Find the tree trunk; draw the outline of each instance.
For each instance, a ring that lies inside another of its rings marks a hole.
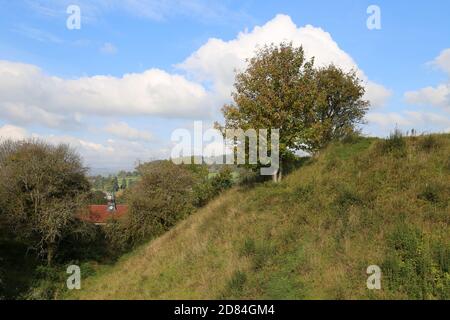
[[[52,244],[51,243],[48,247],[47,252],[47,266],[52,266],[55,250],[55,246]]]

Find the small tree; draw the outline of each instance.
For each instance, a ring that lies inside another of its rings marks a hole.
[[[369,102],[362,99],[364,95],[365,90],[355,72],[345,72],[334,65],[330,65],[316,70],[314,74],[314,85],[312,89],[314,93],[315,98],[312,105],[308,107],[308,112],[305,120],[307,130],[306,131],[304,143],[306,149],[314,153],[322,148],[331,141],[341,139],[354,133],[357,131],[356,125],[363,123],[363,119],[369,107]]]
[[[225,128],[239,129],[280,129],[280,169],[277,175],[281,176],[282,163],[294,150],[305,149],[315,152],[332,139],[337,138],[354,129],[356,123],[360,122],[368,107],[368,102],[361,100],[365,90],[354,73],[346,73],[334,66],[321,69],[314,68],[314,59],[306,60],[303,47],[295,47],[289,43],[282,43],[277,46],[273,45],[267,46],[257,51],[255,57],[249,60],[247,70],[236,75],[235,90],[232,95],[234,103],[224,106],[222,110],[225,118]]]
[[[112,178],[112,184],[111,191],[114,192],[118,192],[120,188],[119,185],[117,176],[116,176]]]
[[[33,140],[14,143],[5,142],[0,145],[0,206],[9,226],[15,230],[18,237],[22,238],[41,254],[46,256],[48,264],[51,265],[61,240],[70,233],[80,232],[77,216],[83,206],[83,197],[89,190],[89,183],[85,176],[86,170],[82,165],[80,157],[66,145],[52,146],[38,141]],[[78,224],[77,229],[73,227]]]
[[[125,190],[127,187],[127,181],[125,177],[123,178],[122,179],[120,188],[123,190]]]
[[[134,185],[132,189],[129,189],[127,196],[127,203],[129,204],[128,229],[132,242],[136,243],[149,237],[155,236],[167,230],[171,227],[178,221],[191,213],[194,208],[193,203],[194,199],[193,194],[194,179],[192,174],[188,169],[183,166],[174,164],[170,161],[158,161],[151,163],[140,165],[138,169],[142,179]]]

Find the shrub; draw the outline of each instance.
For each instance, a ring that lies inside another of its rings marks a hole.
[[[53,267],[44,266],[40,266],[36,269],[33,283],[29,291],[25,294],[24,298],[28,300],[52,300],[56,298],[58,294],[65,290],[66,280],[66,275],[64,271]]]
[[[335,201],[337,206],[342,209],[346,209],[351,206],[353,205],[357,205],[362,204],[362,201],[358,195],[353,191],[348,189],[348,188],[343,187],[338,190],[338,194]]]
[[[438,246],[434,242],[426,241],[421,231],[404,223],[402,223],[395,228],[388,238],[388,250],[384,261],[382,267],[389,289],[401,293],[405,293],[409,297],[416,299],[444,299],[450,297],[450,276],[447,269],[449,256],[446,251],[435,251],[433,248],[444,246],[440,242]]]
[[[129,214],[127,217],[127,226],[125,229],[133,243],[138,243],[145,239],[154,237],[166,231],[192,212],[194,208],[194,198],[193,188],[195,181],[193,174],[186,167],[173,164],[171,161],[159,161],[142,165],[138,169],[142,178],[131,190],[127,195],[127,201],[129,205]]]
[[[388,138],[379,142],[378,146],[382,154],[391,154],[397,157],[402,157],[406,156],[406,142],[404,137],[401,131],[397,129],[388,137]]]
[[[361,137],[361,132],[356,130],[353,130],[349,132],[341,139],[342,143],[347,144],[353,144],[357,143],[363,139],[362,135]]]
[[[84,206],[84,197],[91,187],[85,175],[86,171],[78,154],[66,145],[53,146],[36,140],[30,140],[13,143],[4,141],[0,146],[0,207],[5,213],[7,224],[15,231],[17,236],[24,240],[42,256],[47,257],[47,263],[50,265],[60,249],[60,242],[69,235],[80,232],[79,226],[75,227],[78,214]]]
[[[248,257],[252,255],[256,252],[256,248],[255,241],[251,238],[246,238],[240,251],[241,256],[243,256]]]
[[[243,290],[245,284],[247,280],[247,276],[245,272],[237,270],[233,274],[226,286],[225,292],[223,293],[223,297],[239,297],[241,294]]]
[[[440,144],[438,139],[433,135],[426,135],[419,140],[419,147],[424,151],[429,152],[439,148]]]
[[[95,190],[97,191],[93,191],[89,192],[87,202],[92,205],[104,205],[107,203],[106,199],[106,195],[103,191]]]
[[[230,188],[233,186],[233,178],[231,170],[227,167],[224,167],[220,172],[211,179],[211,183],[213,190],[214,195],[217,195],[221,193],[221,192]]]
[[[440,189],[437,185],[433,185],[427,184],[421,193],[419,193],[418,198],[435,204],[439,202],[440,200],[440,194],[439,196]]]
[[[107,241],[108,250],[115,255],[119,255],[131,249],[132,245],[132,237],[131,233],[128,229],[129,225],[129,220],[112,220],[105,226],[103,230],[105,234],[105,237]]]
[[[196,207],[201,207],[205,205],[210,201],[217,196],[222,192],[232,187],[233,185],[233,180],[232,171],[228,167],[224,167],[219,173],[210,178],[207,168],[204,170],[195,169],[194,172],[196,176],[196,180],[193,188],[194,192],[194,203]],[[189,168],[192,170],[192,167]]]

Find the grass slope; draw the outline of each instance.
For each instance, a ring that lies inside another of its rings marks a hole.
[[[419,299],[450,298],[450,227],[450,134],[424,137],[408,138],[394,138],[387,141],[372,139],[359,139],[350,143],[332,145],[318,157],[310,161],[279,184],[267,183],[251,188],[237,188],[226,193],[167,233],[123,258],[115,266],[101,267],[96,274],[83,281],[81,290],[67,297],[73,299],[276,299]],[[366,288],[367,266],[376,264],[382,268],[382,290],[371,291]]]

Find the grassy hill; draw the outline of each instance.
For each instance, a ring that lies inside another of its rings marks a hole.
[[[95,274],[83,280],[82,290],[72,293],[66,298],[85,299],[242,299],[357,299],[450,298],[450,134],[404,138],[397,136],[387,140],[361,139],[345,143],[334,144],[278,184],[269,182],[251,187],[238,187],[224,194],[165,234],[124,257],[116,265],[99,267]],[[379,265],[382,270],[382,290],[372,291],[366,287],[368,265]]]

